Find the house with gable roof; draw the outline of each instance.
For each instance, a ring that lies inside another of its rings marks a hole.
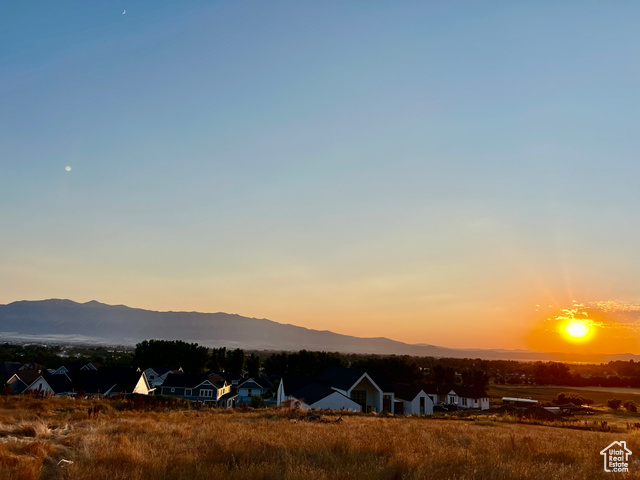
[[[457,395],[457,404],[459,409],[473,409],[488,410],[490,407],[489,396],[483,388],[463,386],[456,386],[454,388]]]
[[[81,371],[97,371],[102,365],[97,362],[87,362],[82,360],[78,360],[62,366],[57,369],[50,371],[51,374],[64,374],[72,372]]]
[[[421,385],[412,385],[394,384],[395,398],[394,414],[417,415],[429,415],[433,414],[434,401],[425,391]]]
[[[41,374],[41,370],[35,369],[20,369],[14,374],[9,379],[5,384],[10,387],[15,394],[19,394],[24,392]]]
[[[51,374],[47,372],[44,372],[37,377],[27,388],[23,390],[23,394],[28,392],[40,395],[51,396],[71,395],[74,390],[73,385],[69,377],[65,374]]]
[[[36,380],[26,388],[24,392],[32,392],[44,395],[73,395],[81,392],[93,396],[110,396],[132,394],[148,395],[152,390],[144,373],[130,368],[106,368],[99,371],[85,370],[80,370],[64,373],[53,374],[46,372],[38,376]]]
[[[238,396],[238,404],[251,403],[251,396],[258,396],[265,397],[271,389],[272,385],[271,381],[264,377],[262,377],[255,379],[249,378],[237,386]]]
[[[276,402],[278,406],[287,401],[293,401],[310,408],[321,408],[344,409],[369,412],[381,412],[385,409],[393,414],[394,402],[394,395],[391,384],[385,385],[384,389],[380,387],[374,378],[366,372],[337,366],[330,366],[319,377],[284,377],[281,381],[277,391]],[[340,396],[330,395],[331,391],[339,393]],[[303,397],[306,396],[315,399],[315,402]],[[383,383],[379,377],[378,382]],[[355,408],[356,403],[360,408]],[[312,388],[308,387],[316,385]]]
[[[342,393],[331,388],[323,381],[316,377],[283,377],[280,381],[276,395],[276,404],[280,405],[288,403],[292,406],[305,409],[324,409],[339,410],[362,411],[362,407],[357,403],[346,396]]]
[[[151,386],[155,388],[161,385],[170,373],[184,373],[182,367],[150,367],[144,370]]]
[[[178,374],[172,373],[167,376],[162,385],[159,393],[196,402],[216,402],[219,406],[227,408],[235,406],[237,395],[231,391],[231,386],[220,376],[216,374]]]
[[[72,382],[75,393],[84,392],[88,395],[93,396],[110,396],[134,394],[147,395],[153,392],[153,388],[148,381],[145,373],[133,368],[125,367],[111,367],[109,368],[102,368],[98,371],[86,370],[80,370],[69,372],[66,375]]]
[[[360,405],[363,412],[383,412],[383,391],[368,373],[358,370],[346,368],[338,366],[330,366],[320,375],[320,379],[324,382],[331,388],[341,393]],[[393,400],[390,407],[393,411]]]

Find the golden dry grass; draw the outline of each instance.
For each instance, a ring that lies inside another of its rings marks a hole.
[[[96,402],[62,399],[43,400],[13,397],[0,399],[0,479],[151,480],[276,478],[299,479],[580,479],[611,478],[613,474],[605,474],[599,451],[614,440],[627,440],[629,448],[640,458],[640,431],[605,432],[506,422],[486,417],[473,420],[452,420],[351,415],[335,423],[308,422],[293,418],[288,413],[269,410],[250,412],[175,410],[143,412],[114,410],[111,402],[103,402],[103,411],[95,418],[89,419],[86,410]],[[640,461],[632,462],[630,475],[615,474],[616,479],[640,477]],[[58,467],[57,463],[64,458],[75,463]]]

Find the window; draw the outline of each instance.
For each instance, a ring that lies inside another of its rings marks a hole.
[[[353,390],[351,393],[351,399],[362,407],[362,411],[366,411],[366,390]]]
[[[252,396],[252,389],[248,389],[247,392],[247,396],[250,396],[248,397]]]
[[[213,395],[213,390],[209,389],[201,389],[200,392],[200,396],[203,397],[212,397]]]
[[[185,394],[183,395],[188,396],[192,396],[192,389],[185,389]]]
[[[467,406],[467,398],[462,398],[462,404],[463,406]]]
[[[456,403],[455,400],[455,396],[451,395],[449,397],[449,402],[450,404],[454,404]]]

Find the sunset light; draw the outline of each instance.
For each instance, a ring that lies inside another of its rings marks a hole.
[[[564,330],[566,334],[570,337],[574,339],[584,339],[589,333],[589,327],[583,323],[578,321],[570,321],[565,325]]]

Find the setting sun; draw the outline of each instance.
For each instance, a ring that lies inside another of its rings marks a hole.
[[[589,332],[589,327],[583,323],[578,321],[571,321],[565,325],[565,330],[566,334],[573,338],[577,339],[581,339],[587,336]]]

